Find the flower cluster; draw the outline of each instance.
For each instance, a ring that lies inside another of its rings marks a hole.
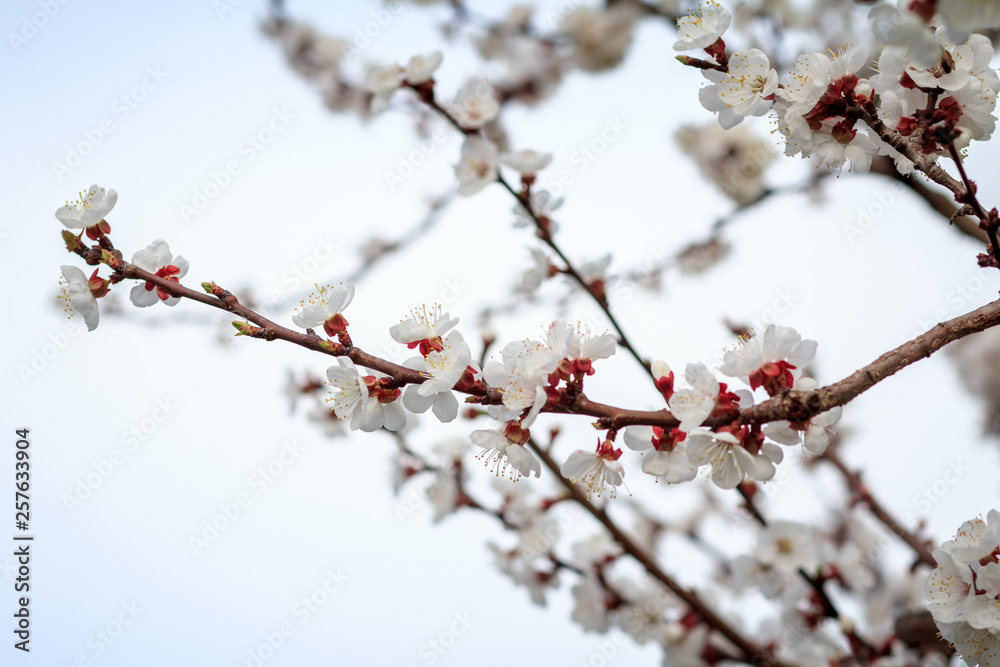
[[[871,56],[866,46],[847,46],[832,53],[804,52],[796,58],[793,68],[781,81],[765,53],[754,48],[727,54],[722,36],[731,23],[731,14],[717,2],[705,0],[696,13],[677,21],[681,38],[674,47],[683,51],[703,49],[712,60],[680,56],[681,62],[699,68],[710,83],[698,94],[703,107],[717,113],[721,127],[732,128],[745,118],[774,111],[779,132],[785,137],[785,155],[813,156],[826,167],[838,168],[849,160],[854,170],[868,171],[874,154],[892,156],[902,174],[914,170],[913,155],[931,158],[948,153],[948,147],[963,148],[972,140],[987,140],[996,126],[994,112],[1000,80],[990,65],[994,50],[987,36],[968,33],[970,9],[955,11],[952,3],[940,3],[941,16],[914,13],[879,3],[871,12],[874,34],[885,46],[877,58],[877,72],[867,79],[859,75]],[[890,135],[872,124],[882,121]]]
[[[69,202],[54,214],[69,229],[83,229],[78,236],[64,230],[63,237],[68,251],[82,253],[83,246],[81,240],[84,233],[91,239],[99,242],[105,262],[116,271],[110,279],[99,277],[99,269],[95,269],[89,278],[77,267],[61,266],[65,286],[62,291],[67,305],[82,316],[89,330],[93,331],[99,323],[98,299],[106,296],[110,291],[111,285],[121,280],[121,254],[114,250],[109,237],[111,229],[105,217],[117,203],[118,196],[115,190],[92,185],[86,193],[82,193],[76,202]],[[178,283],[186,274],[190,264],[185,258],[172,254],[166,241],[157,239],[147,247],[134,253],[131,264],[135,267],[171,283]],[[148,280],[133,287],[129,298],[135,306],[147,307],[161,301],[171,307],[181,300],[170,294],[165,287]]]
[[[1000,666],[1000,568],[1000,512],[991,509],[985,522],[980,518],[965,522],[959,529],[954,539],[945,543],[933,553],[938,565],[927,581],[926,594],[930,610],[943,638],[952,643],[968,665]]]

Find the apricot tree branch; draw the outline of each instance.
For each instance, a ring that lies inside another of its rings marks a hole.
[[[620,529],[603,508],[598,507],[591,502],[583,489],[563,476],[558,465],[548,452],[530,438],[527,444],[533,450],[575,501],[605,527],[622,549],[640,564],[646,572],[673,593],[710,626],[724,636],[738,648],[746,661],[752,664],[769,667],[777,667],[781,665],[769,649],[758,646],[745,637],[704,603],[697,594],[683,587],[662,569],[651,554]]]

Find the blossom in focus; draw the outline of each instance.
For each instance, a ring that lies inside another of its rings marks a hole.
[[[331,385],[338,392],[330,399],[334,404],[334,410],[338,417],[345,420],[350,418],[350,429],[372,432],[384,427],[391,431],[397,431],[403,428],[407,422],[405,412],[397,399],[400,393],[399,389],[386,389],[378,386],[378,379],[374,376],[361,376],[352,360],[347,357],[337,357],[338,365],[329,367],[327,371],[327,377]]]
[[[501,389],[502,395],[502,405],[491,405],[486,408],[492,417],[500,421],[517,420],[525,409],[529,411],[522,421],[524,426],[530,426],[548,400],[545,390],[549,374],[556,370],[560,359],[553,350],[540,342],[531,340],[509,342],[502,350],[502,361],[489,360],[483,368],[483,379],[488,385]]]
[[[776,71],[770,68],[769,58],[758,48],[735,52],[730,59],[728,74],[718,82],[718,96],[720,101],[734,113],[744,117],[764,113],[771,108],[771,99],[778,87],[778,79]]]
[[[138,251],[133,255],[132,264],[141,269],[172,282],[177,282],[186,275],[189,267],[189,262],[181,256],[173,256],[169,249],[167,242],[161,239],[157,239],[146,248]],[[171,296],[164,288],[147,281],[132,288],[130,292],[130,298],[134,305],[141,307],[148,307],[162,300],[167,306],[172,306],[179,302],[181,298]]]
[[[712,0],[706,0],[701,2],[697,10],[677,20],[677,26],[679,39],[673,46],[674,50],[683,51],[706,48],[716,42],[729,27],[732,19],[731,13],[719,3]]]
[[[688,364],[684,376],[691,388],[678,390],[674,392],[668,403],[671,411],[681,422],[679,427],[681,431],[688,432],[702,424],[714,410],[716,403],[716,398],[720,392],[720,383],[704,364]]]
[[[305,329],[314,328],[322,325],[327,334],[331,336],[345,330],[349,323],[341,313],[351,304],[355,294],[355,288],[353,284],[345,284],[341,283],[335,287],[331,286],[317,287],[317,291],[309,296],[307,300],[301,302],[301,308],[300,312],[292,316],[292,321],[298,326]]]
[[[70,306],[84,318],[88,331],[92,331],[97,327],[99,320],[99,314],[96,296],[91,287],[91,280],[96,280],[101,284],[106,292],[106,281],[97,278],[96,269],[91,279],[87,278],[86,274],[79,268],[69,265],[60,266],[66,284],[63,290]]]
[[[769,423],[763,427],[763,433],[770,439],[783,445],[801,445],[809,452],[816,455],[822,455],[830,444],[828,428],[838,421],[842,414],[842,407],[838,406],[816,416],[805,422],[797,422],[793,424],[784,420]],[[802,377],[794,382],[792,389],[799,391],[810,391],[818,388],[818,383],[812,378]]]
[[[511,441],[506,433],[491,429],[475,430],[470,435],[471,441],[485,450],[476,458],[483,458],[488,465],[492,462],[492,469],[499,475],[507,476],[508,468],[512,469],[511,478],[516,480],[523,476],[529,477],[533,474],[540,478],[541,463],[522,443]],[[506,428],[507,432],[520,435],[528,432],[515,428]]]
[[[677,483],[693,480],[697,475],[698,467],[690,462],[686,447],[683,442],[687,435],[680,429],[666,430],[662,428],[646,425],[636,425],[627,427],[624,433],[624,442],[632,450],[643,452],[653,449],[652,453],[643,453],[642,472],[661,478],[667,483]]]
[[[350,419],[350,429],[355,430],[359,429],[365,418],[365,410],[368,399],[368,389],[361,377],[353,361],[346,357],[337,357],[338,365],[329,367],[326,374],[329,382],[333,388],[337,390],[336,395],[331,399],[334,405],[334,410],[338,418],[342,420]]]
[[[738,349],[726,352],[719,370],[726,375],[740,378],[753,389],[763,386],[771,397],[790,387],[801,374],[801,369],[814,358],[818,343],[812,340],[802,340],[801,335],[792,328],[771,324],[763,333],[744,341]]]
[[[571,454],[561,468],[561,474],[574,482],[586,485],[588,489],[588,499],[593,493],[600,497],[606,485],[611,488],[611,497],[615,497],[617,487],[623,484],[624,470],[618,460],[623,452],[619,449],[615,449],[610,441],[605,441],[600,443],[596,452],[577,450]]]
[[[1000,561],[1000,512],[991,509],[985,522],[980,517],[963,523],[953,540],[946,542],[933,553],[937,566],[927,581],[925,590],[929,608],[943,638],[953,643],[957,651],[968,665],[1000,665]]]
[[[743,481],[769,481],[776,473],[775,464],[781,461],[783,455],[779,447],[771,443],[764,442],[759,445],[759,451],[754,453],[747,449],[740,438],[729,432],[696,431],[688,434],[688,458],[695,466],[710,465],[712,481],[721,488],[726,489],[734,488]]]
[[[98,224],[115,206],[118,196],[116,190],[102,188],[93,184],[86,193],[80,193],[78,201],[68,202],[57,210],[55,216],[69,229],[78,229],[92,226]]]
[[[389,331],[390,335],[396,342],[407,345],[409,349],[419,348],[420,353],[425,356],[433,350],[442,350],[442,337],[457,325],[459,318],[451,318],[448,313],[442,313],[440,306],[435,304],[428,313],[426,306],[419,310],[413,310],[410,317],[391,327]]]
[[[595,360],[608,358],[616,353],[617,339],[611,334],[605,334],[594,336],[578,329],[561,320],[557,320],[550,325],[546,331],[546,344],[556,356],[566,363],[560,363],[560,370],[569,373],[579,372],[589,375],[594,374],[590,362]]]
[[[425,382],[408,386],[403,397],[403,403],[406,408],[415,413],[422,413],[431,408],[438,419],[443,422],[450,422],[457,417],[459,405],[452,389],[469,369],[473,376],[478,375],[478,367],[472,365],[471,352],[461,333],[454,332],[440,342],[440,349],[433,349],[425,355],[409,359],[404,365],[430,377]]]

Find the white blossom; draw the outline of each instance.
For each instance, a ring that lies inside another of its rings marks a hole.
[[[66,205],[58,209],[54,215],[69,229],[78,229],[92,226],[100,222],[115,206],[118,196],[116,190],[102,188],[95,184],[90,187],[86,193],[80,193],[78,200],[71,202],[67,201]]]

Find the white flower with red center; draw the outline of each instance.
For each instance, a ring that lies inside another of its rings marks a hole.
[[[770,109],[773,96],[779,84],[776,71],[771,69],[767,56],[757,48],[734,53],[730,59],[728,75],[718,81],[718,99],[739,116],[760,115]]]
[[[831,81],[831,59],[823,53],[813,52],[807,52],[800,55],[796,60],[793,68],[782,82],[781,88],[776,91],[777,96],[783,100],[788,106],[788,113],[802,115],[812,110],[826,92]]]
[[[169,281],[177,283],[186,275],[189,267],[188,261],[181,256],[173,256],[170,251],[167,242],[159,238],[144,249],[138,251],[133,255],[132,264],[141,269]],[[181,298],[172,296],[163,288],[148,281],[132,288],[130,298],[134,305],[141,307],[148,307],[162,300],[167,306],[174,306]]]
[[[403,403],[406,408],[415,413],[422,413],[431,408],[438,419],[443,422],[449,422],[457,418],[459,403],[451,390],[463,380],[468,383],[474,382],[479,370],[471,359],[471,351],[460,332],[453,332],[446,338],[440,340],[441,349],[432,349],[424,356],[413,358],[404,363],[407,367],[418,371],[430,378],[423,383],[408,386],[404,394]]]
[[[55,216],[69,229],[77,229],[91,227],[100,223],[116,204],[118,196],[116,190],[102,188],[93,184],[86,193],[80,193],[77,201],[68,203],[56,211]],[[101,231],[106,234],[110,231],[109,227]]]
[[[83,271],[76,267],[64,264],[61,268],[63,277],[66,282],[63,292],[63,296],[70,307],[82,316],[89,331],[93,331],[98,326],[99,318],[97,298],[105,296],[108,291],[109,282],[98,277],[98,272],[96,268],[89,280]]]
[[[452,115],[464,129],[480,129],[496,118],[500,108],[499,101],[492,85],[482,79],[472,79],[459,92],[451,108]]]
[[[540,153],[530,149],[526,149],[513,153],[505,153],[501,155],[499,159],[502,164],[511,168],[519,172],[523,179],[532,179],[536,176],[538,172],[546,167],[551,163],[553,158],[552,154],[546,153]]]
[[[399,401],[400,390],[394,387],[391,378],[378,378],[372,375],[361,376],[352,360],[346,357],[338,357],[338,366],[330,366],[327,371],[327,377],[332,387],[337,390],[337,394],[327,401],[334,402],[334,411],[340,419],[350,418],[350,429],[372,432],[384,427],[391,431],[401,430],[406,422],[406,415]]]
[[[661,360],[652,361],[651,370],[656,388],[668,402],[674,394],[674,374],[667,363]]]
[[[559,320],[552,323],[546,331],[546,344],[560,360],[558,366],[558,371],[561,379],[568,380],[572,378],[582,379],[583,375],[594,375],[594,370],[591,361],[608,358],[615,353],[617,342],[615,337],[609,333],[595,336],[573,327],[564,321]]]
[[[835,169],[843,166],[850,159],[852,170],[864,173],[868,172],[871,166],[872,158],[877,149],[875,145],[867,134],[858,132],[853,128],[846,128],[843,123],[828,118],[821,126],[821,130],[813,133],[811,154],[815,156],[821,165]]]
[[[726,375],[740,378],[753,389],[763,386],[771,397],[783,391],[790,388],[801,374],[801,369],[814,358],[817,347],[816,340],[802,340],[801,335],[792,328],[771,324],[762,335],[757,335],[744,342],[739,349],[726,352],[723,359],[724,363],[719,370]]]
[[[775,463],[780,462],[783,456],[781,449],[775,444],[764,442],[760,433],[753,433],[745,425],[737,434],[724,430],[718,432],[706,431],[689,432],[687,441],[689,461],[698,466],[710,465],[712,481],[722,489],[732,489],[745,480],[762,482],[770,480],[775,474]]]
[[[677,25],[679,40],[673,46],[674,50],[683,51],[706,48],[715,43],[729,27],[732,19],[731,13],[719,3],[709,0],[700,3],[699,8],[690,15],[677,19]]]
[[[425,83],[431,80],[434,73],[442,63],[443,57],[441,51],[435,51],[429,54],[419,54],[411,57],[405,69],[404,75],[407,82],[412,85],[417,85]]]
[[[498,150],[495,144],[487,139],[476,136],[468,136],[463,143],[460,161],[454,168],[459,182],[459,193],[467,196],[477,193],[488,185],[497,181]]]
[[[800,444],[809,452],[816,455],[822,455],[830,444],[829,427],[838,422],[842,414],[842,408],[837,406],[804,422],[798,422],[778,421],[767,424],[762,429],[766,437],[783,445],[791,446]],[[818,388],[818,383],[812,378],[802,377],[794,382],[793,389],[800,391],[810,391]]]
[[[966,665],[980,665],[984,667],[1000,667],[1000,634],[987,629],[978,629],[968,623],[945,624],[941,623],[939,627],[942,637],[953,643],[956,650]]]
[[[704,364],[699,363],[687,365],[685,376],[690,388],[673,391],[672,376],[670,382],[671,395],[667,402],[670,410],[681,422],[679,426],[681,431],[689,432],[702,424],[711,416],[717,417],[738,412],[742,403],[747,403],[746,407],[752,404],[752,396],[748,393],[735,393],[728,391],[727,385],[720,383]]]
[[[634,451],[644,452],[643,456],[642,471],[663,480],[667,483],[677,483],[693,480],[697,474],[699,468],[690,462],[685,444],[680,444],[688,437],[685,432],[677,428],[666,430],[660,427],[644,425],[628,426],[624,433],[625,444]],[[652,454],[645,454],[650,449],[654,449]]]
[[[671,411],[680,421],[680,430],[687,432],[701,425],[708,417],[715,408],[716,397],[719,395],[720,383],[704,364],[688,364],[684,376],[691,388],[674,391],[668,403]]]
[[[938,565],[927,581],[925,589],[930,611],[944,638],[953,643],[967,664],[995,665],[1000,663],[1000,551],[1000,512],[991,509],[985,522],[979,518],[963,523],[954,540],[946,542],[932,554]]]
[[[441,313],[441,307],[437,304],[433,304],[429,314],[425,305],[420,311],[413,310],[410,317],[391,327],[389,331],[391,336],[396,342],[407,345],[409,349],[418,348],[421,355],[426,356],[433,351],[439,351],[443,349],[442,336],[450,331],[458,324],[460,318],[450,318],[449,313]]]
[[[337,390],[336,395],[327,401],[332,401],[335,413],[340,420],[350,419],[350,429],[355,430],[360,429],[365,417],[365,409],[369,399],[368,388],[352,360],[346,357],[337,357],[338,366],[330,366],[327,371],[327,378],[332,387]]]
[[[549,374],[556,370],[560,359],[553,350],[538,341],[525,340],[508,343],[502,350],[502,363],[490,359],[483,369],[483,378],[486,383],[501,390],[503,405],[491,405],[486,408],[492,417],[500,421],[507,421],[518,419],[523,411],[529,411],[522,421],[525,426],[530,426],[547,401],[546,387]]]
[[[512,481],[517,481],[522,475],[528,477],[533,475],[540,478],[541,462],[524,446],[529,436],[529,429],[523,429],[515,422],[508,422],[503,432],[496,430],[475,430],[470,435],[471,441],[485,450],[476,457],[483,459],[497,475],[506,477],[509,473]]]
[[[622,454],[622,450],[614,448],[613,444],[610,440],[599,441],[596,452],[577,450],[571,454],[561,468],[561,474],[575,483],[587,485],[588,491],[588,500],[595,493],[599,498],[602,494],[605,486],[609,486],[611,490],[611,498],[616,497],[617,487],[623,484],[624,470],[618,460]]]
[[[349,324],[342,313],[351,303],[355,295],[355,288],[353,284],[340,284],[336,286],[317,286],[317,291],[313,293],[305,300],[301,302],[301,309],[299,313],[292,316],[292,321],[298,326],[306,329],[322,326],[329,337],[346,331]]]

